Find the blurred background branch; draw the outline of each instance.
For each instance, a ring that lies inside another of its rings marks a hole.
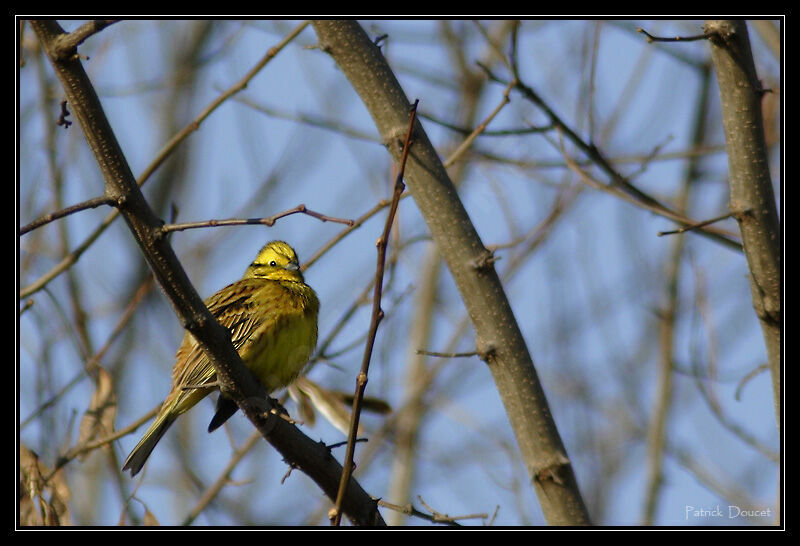
[[[615,525],[770,525],[779,521],[781,461],[774,374],[774,277],[751,266],[750,249],[774,262],[774,243],[749,243],[746,222],[767,220],[778,226],[778,258],[783,256],[781,214],[725,217],[705,227],[742,249],[692,230],[658,237],[687,224],[621,200],[620,180],[692,223],[733,213],[742,185],[728,161],[728,123],[745,122],[722,108],[719,56],[738,51],[741,21],[730,44],[705,40],[649,43],[638,27],[657,37],[703,35],[703,20],[360,21],[407,96],[420,99],[421,123],[483,246],[487,249],[544,391],[592,523]],[[92,21],[68,20],[61,24],[81,38],[80,57],[148,203],[164,221],[208,225],[215,218],[270,218],[299,204],[355,223],[350,227],[294,213],[269,226],[245,225],[174,232],[169,240],[199,294],[207,296],[238,277],[267,239],[286,239],[298,250],[306,279],[321,297],[320,344],[306,378],[320,396],[277,394],[306,436],[336,447],[345,440],[342,428],[369,324],[377,239],[383,227],[394,173],[384,137],[306,21],[120,21],[100,29]],[[202,403],[176,423],[137,482],[121,477],[118,463],[136,439],[129,432],[163,399],[182,330],[126,229],[105,206],[69,208],[98,198],[99,171],[75,118],[28,22],[18,20],[18,228],[54,212],[72,212],[26,231],[18,240],[18,363],[20,524],[327,525],[330,502],[303,474],[288,468],[274,448],[252,440],[252,424],[237,416],[212,435],[205,433],[214,403]],[[361,415],[354,474],[367,490],[387,503],[378,509],[393,525],[544,525],[547,521],[492,373],[474,321],[476,290],[465,299],[441,258],[455,242],[437,236],[457,222],[446,220],[434,231],[414,198],[402,198],[392,228],[381,307],[386,312],[376,339],[367,394],[381,411]],[[747,90],[764,119],[750,136],[760,146],[759,199],[782,206],[781,20],[746,22],[757,81]],[[701,511],[719,505],[747,510],[738,518],[716,518]],[[511,83],[516,79],[536,94],[553,116]],[[750,280],[763,290],[763,310],[751,289]],[[421,190],[409,174],[406,195]],[[345,448],[333,447],[332,456],[341,462]]]

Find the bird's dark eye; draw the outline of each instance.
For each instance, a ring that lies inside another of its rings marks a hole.
[[[269,265],[272,267],[276,267],[277,265],[276,261],[275,260],[271,260],[273,261],[270,261]]]

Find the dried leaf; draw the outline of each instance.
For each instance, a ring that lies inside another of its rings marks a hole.
[[[69,490],[61,471],[57,472],[47,483],[43,478],[51,472],[40,460],[36,453],[21,444],[20,452],[19,522],[21,526],[62,526],[71,525],[68,508]]]
[[[300,419],[305,425],[312,426],[316,423],[316,413],[314,409],[313,404],[309,396],[304,392],[298,388],[295,382],[288,387],[288,392],[290,396],[295,402],[298,408],[298,409]]]
[[[349,431],[350,421],[350,407],[345,404],[341,393],[330,391],[321,387],[306,377],[301,377],[294,382],[293,387],[305,398],[335,427],[346,435]],[[358,435],[364,434],[361,425],[359,425]],[[301,411],[304,409],[301,404]]]
[[[160,524],[155,516],[149,509],[145,508],[145,512],[143,520],[143,525],[148,526],[159,526]]]
[[[113,433],[117,407],[117,401],[112,379],[110,375],[105,369],[98,367],[96,387],[91,399],[90,404],[80,423],[78,444],[82,445]],[[90,451],[79,456],[80,461],[84,459]],[[110,445],[106,445],[104,449],[110,449]]]

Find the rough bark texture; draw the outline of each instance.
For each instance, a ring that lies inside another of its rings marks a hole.
[[[443,165],[421,126],[417,125],[413,138],[414,142],[405,170],[408,187],[428,226],[435,242],[453,277],[468,311],[477,336],[476,345],[489,367],[504,405],[547,522],[553,525],[585,525],[590,523],[588,513],[579,491],[573,470],[553,419],[530,355],[493,264],[493,256],[482,243]],[[392,156],[398,160],[407,126],[410,103],[380,51],[355,21],[314,21],[320,48],[332,56],[367,108]]]
[[[105,180],[105,194],[113,198],[152,270],[155,277],[187,329],[193,334],[205,351],[215,369],[222,389],[233,398],[261,433],[284,457],[286,461],[311,477],[329,497],[335,498],[341,473],[341,467],[323,444],[313,441],[283,419],[263,410],[266,395],[264,387],[257,382],[244,365],[230,341],[229,332],[214,319],[195,290],[161,230],[163,223],[154,213],[142,194],[108,121],[95,91],[76,54],[75,45],[65,48],[64,44],[74,43],[54,20],[30,22],[45,50],[64,89],[72,112],[79,123]],[[382,525],[383,521],[377,509],[377,503],[352,479],[343,506],[343,511],[354,523],[362,525]],[[252,399],[260,400],[261,404],[250,403]]]
[[[780,421],[781,387],[781,240],[780,223],[770,175],[761,106],[761,99],[764,92],[757,77],[745,21],[740,20],[726,21],[707,21],[704,28],[711,42],[712,57],[720,92],[723,121],[729,165],[730,208],[739,223],[745,255],[748,263],[753,304],[762,327],[772,379],[776,415]]]

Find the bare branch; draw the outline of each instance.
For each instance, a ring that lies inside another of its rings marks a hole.
[[[390,233],[401,196],[405,188],[403,180],[409,151],[413,143],[412,138],[412,133],[416,116],[416,101],[410,112],[410,118],[408,130],[404,143],[402,155],[394,186],[392,200],[382,234],[377,243],[378,253],[373,295],[373,306],[368,336],[361,367],[356,383],[356,393],[354,397],[350,428],[341,481],[335,504],[330,513],[330,517],[333,525],[338,526],[341,520],[341,507],[348,485],[353,466],[354,453],[360,415],[361,404],[368,379],[368,371],[378,326],[384,315],[381,305],[382,289],[387,247]]]
[[[722,115],[728,153],[730,196],[730,208],[734,213],[739,225],[750,274],[752,301],[761,325],[770,365],[776,416],[780,428],[781,380],[781,274],[782,268],[780,228],[776,202],[773,190],[765,139],[761,103],[763,90],[756,74],[746,23],[742,20],[722,21],[707,21],[704,27],[707,34],[712,34],[711,52],[721,97]]]
[[[685,36],[663,37],[656,36],[652,35],[643,29],[641,28],[636,28],[637,32],[644,34],[647,38],[647,42],[677,42],[681,41],[684,42],[702,40],[708,39],[709,37],[706,33],[692,36]]]
[[[331,222],[343,224],[349,226],[353,226],[355,222],[350,219],[343,219],[325,215],[321,213],[307,209],[304,203],[270,217],[262,218],[211,220],[170,224],[166,224],[161,227],[161,231],[165,234],[171,232],[202,228],[229,226],[254,225],[263,225],[270,227],[274,225],[276,221],[284,217],[294,214],[305,214],[318,219],[324,222]]]
[[[419,123],[414,130],[415,145],[406,169],[410,190],[457,285],[474,325],[480,350],[483,354],[492,355],[489,366],[513,428],[531,479],[548,522],[558,525],[589,524],[589,516],[579,491],[573,470],[552,417],[526,345],[491,260],[459,198],[454,186],[422,127]],[[331,54],[368,109],[389,150],[396,159],[403,154],[398,137],[405,126],[409,102],[387,62],[360,26],[355,21],[313,21],[321,50]]]
[[[303,470],[333,499],[341,472],[341,467],[324,447],[301,433],[296,427],[270,412],[263,412],[260,405],[250,401],[267,399],[264,388],[245,367],[230,340],[229,332],[217,322],[195,290],[169,244],[168,238],[159,235],[162,222],[152,211],[143,196],[101,106],[95,91],[78,59],[59,60],[55,56],[55,45],[64,32],[55,21],[31,21],[31,23],[58,76],[106,182],[106,193],[121,203],[119,209],[154,273],[155,277],[187,330],[192,334],[204,351],[215,370],[222,391],[235,401],[264,437],[293,465]],[[379,526],[383,522],[374,502],[354,479],[347,486],[348,496],[341,502],[342,509],[354,522]]]
[[[29,232],[55,220],[65,217],[70,214],[104,205],[115,205],[117,201],[107,196],[100,196],[65,208],[61,210],[53,212],[43,216],[21,228],[19,234],[23,235]]]

